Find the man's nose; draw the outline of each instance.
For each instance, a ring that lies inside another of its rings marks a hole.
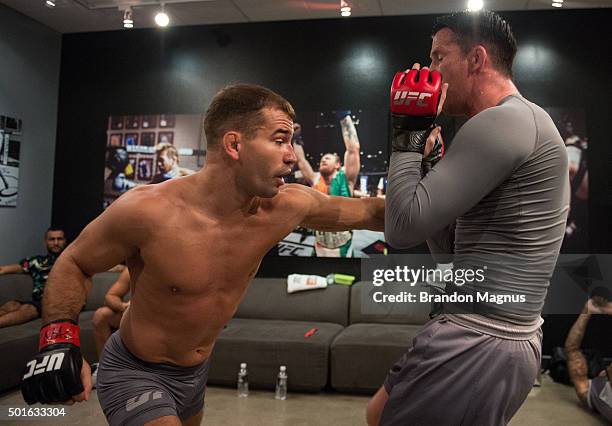
[[[295,164],[297,161],[297,157],[296,157],[294,149],[292,145],[288,144],[288,150],[284,158],[284,162],[291,165]]]

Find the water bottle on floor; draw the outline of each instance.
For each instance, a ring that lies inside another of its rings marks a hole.
[[[285,400],[287,397],[287,381],[288,377],[286,371],[286,366],[280,366],[280,370],[277,379],[276,386],[275,399],[280,400]]]
[[[240,363],[240,369],[238,375],[237,391],[238,397],[248,397],[249,391],[247,364],[245,363]]]

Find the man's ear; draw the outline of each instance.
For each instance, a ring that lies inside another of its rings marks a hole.
[[[482,45],[477,45],[469,52],[468,57],[468,68],[470,72],[476,73],[482,71],[486,62],[489,61],[487,49]]]
[[[223,135],[222,144],[224,150],[232,159],[237,160],[239,159],[239,152],[241,148],[241,137],[240,133],[233,131],[229,131]]]

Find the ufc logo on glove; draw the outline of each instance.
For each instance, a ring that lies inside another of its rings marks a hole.
[[[393,105],[404,105],[409,106],[413,100],[418,100],[415,105],[419,107],[427,107],[428,103],[424,101],[427,98],[432,96],[432,93],[405,91],[397,91],[393,100]]]
[[[47,372],[57,370],[61,368],[65,353],[57,353],[52,355],[47,355],[39,362],[33,360],[27,363],[26,367],[29,368],[28,372],[23,376],[23,380],[46,371]]]

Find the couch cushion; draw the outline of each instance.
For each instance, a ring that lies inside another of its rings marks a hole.
[[[211,358],[211,364],[208,383],[236,386],[239,366],[242,362],[248,363],[249,382],[252,387],[273,389],[280,365],[287,365],[289,390],[302,391],[317,391],[323,388],[327,383],[329,364],[329,347],[333,339],[342,329],[341,325],[330,323],[245,319],[232,319],[218,337]],[[313,328],[317,328],[317,332],[307,338],[303,335]]]
[[[411,325],[383,324],[354,324],[344,329],[334,340],[331,346],[331,384],[335,389],[343,391],[374,391],[382,385],[387,373],[392,366],[412,345],[412,340],[423,326]]]
[[[2,355],[2,367],[0,370],[0,391],[4,391],[15,387],[20,384],[22,375],[27,361],[33,357],[38,351],[39,330],[43,323],[39,319],[21,325],[13,326],[0,329],[0,352]]]
[[[404,324],[421,325],[430,320],[429,315],[432,307],[428,304],[418,302],[412,303],[408,302],[404,303],[375,303],[373,300],[373,293],[382,289],[380,287],[376,287],[370,282],[361,281],[354,284],[351,288],[350,313],[349,318],[350,324],[365,323]],[[385,288],[385,293],[390,294],[392,290],[397,293],[402,290],[401,285],[396,288],[391,290]]]
[[[27,301],[32,299],[31,298],[33,287],[33,283],[30,275],[24,274],[9,274],[5,275],[0,275],[0,304],[13,300]]]
[[[92,288],[88,295],[85,310],[94,310],[104,305],[105,295],[112,285],[118,278],[120,274],[117,272],[105,272],[94,275]]]
[[[245,318],[279,320],[312,321],[334,323],[344,325],[348,325],[348,308],[350,287],[341,285],[332,285],[324,289],[310,290],[291,294],[287,294],[287,280],[283,279],[255,278],[250,285],[235,315],[236,318]]]
[[[98,362],[98,358],[95,347],[95,342],[93,334],[93,323],[92,321],[95,311],[91,310],[92,311],[84,311],[80,313],[79,318],[81,348],[81,350],[84,357],[89,363]]]

